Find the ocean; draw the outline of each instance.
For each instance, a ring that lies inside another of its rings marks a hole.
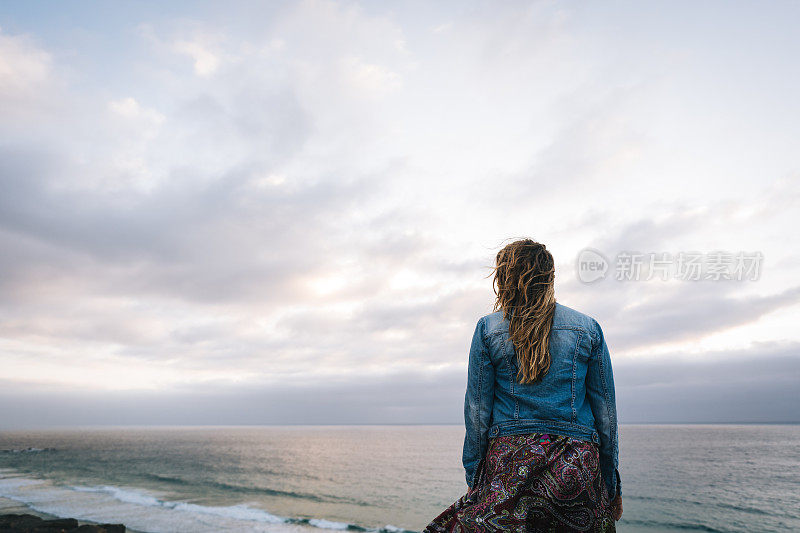
[[[322,532],[329,530],[389,532],[418,531],[467,490],[460,461],[464,429],[460,426],[287,426],[205,427],[115,427],[56,430],[0,431],[0,499],[43,513],[98,522],[123,522],[132,532]],[[800,425],[625,425],[620,427],[620,469],[623,486],[624,515],[617,531],[651,533],[673,531],[736,532],[771,532],[800,531]]]

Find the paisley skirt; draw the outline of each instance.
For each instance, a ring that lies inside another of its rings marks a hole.
[[[497,531],[520,532],[580,532],[605,533],[616,531],[607,490],[600,476],[598,446],[593,443],[560,435],[535,433],[497,437],[489,440],[487,453],[478,465],[478,478],[468,492],[433,520],[422,533],[465,532],[485,533]]]

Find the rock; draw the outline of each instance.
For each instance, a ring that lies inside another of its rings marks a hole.
[[[46,519],[30,514],[8,514],[0,516],[0,533],[126,533],[126,527],[122,524],[79,524],[78,520],[71,518]]]
[[[78,520],[72,518],[63,519],[41,520],[39,525],[34,528],[34,531],[71,531],[79,526]]]
[[[126,527],[122,524],[107,524],[93,525],[85,524],[75,529],[70,531],[70,533],[126,533]]]

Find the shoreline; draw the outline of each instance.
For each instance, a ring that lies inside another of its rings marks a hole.
[[[141,531],[131,529],[120,523],[109,524],[96,522],[89,520],[70,517],[64,517],[36,510],[25,504],[12,499],[0,496],[0,532],[5,531],[4,526],[7,520],[13,515],[24,515],[33,518],[39,518],[46,521],[55,520],[66,520],[71,519],[77,522],[77,527],[81,527],[81,533],[102,533],[106,532],[111,533],[148,533]],[[65,532],[69,533],[70,529],[64,529]],[[114,527],[102,527],[104,526],[116,526]],[[56,531],[62,531],[61,528]]]

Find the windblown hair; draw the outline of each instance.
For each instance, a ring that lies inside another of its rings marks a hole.
[[[549,339],[555,308],[554,279],[555,274],[553,257],[543,244],[527,239],[511,242],[498,252],[494,269],[493,289],[496,295],[494,310],[502,310],[505,318],[510,322],[509,333],[515,348],[519,368],[517,377],[520,383],[532,383],[543,377],[550,367]]]

